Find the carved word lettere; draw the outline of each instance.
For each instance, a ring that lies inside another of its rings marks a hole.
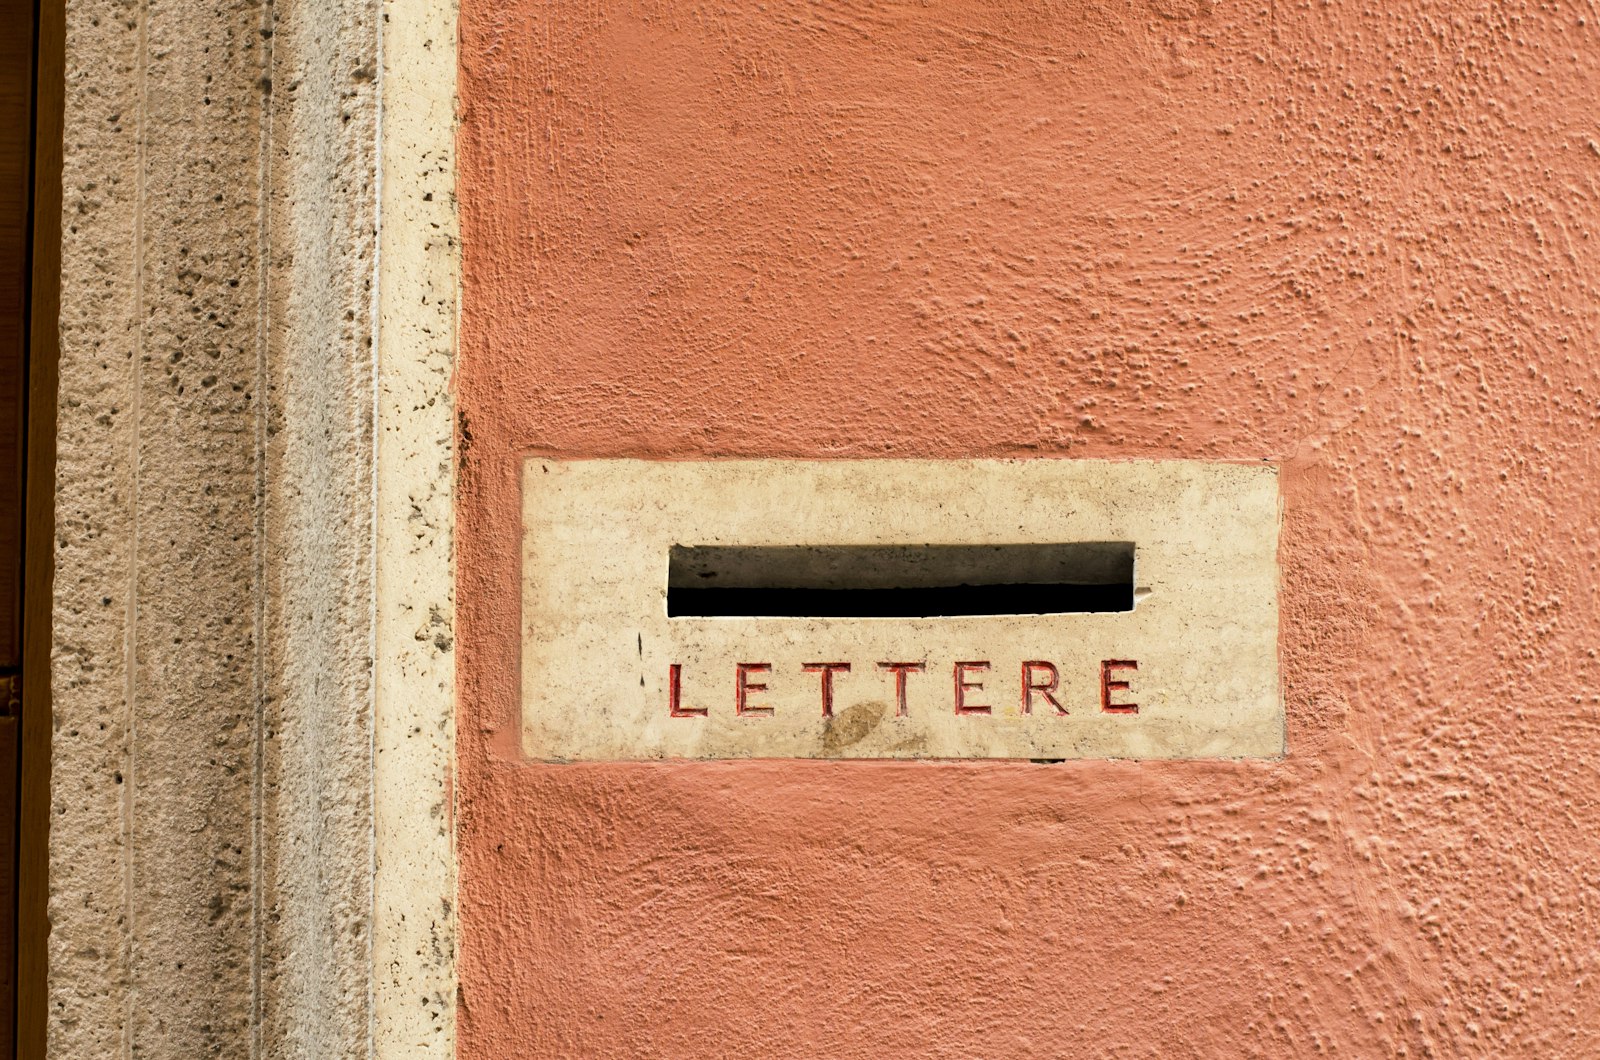
[[[986,659],[953,662],[946,705],[931,704],[931,709],[948,709],[957,715],[992,716],[994,705],[981,701],[992,666]],[[1021,664],[1019,682],[1019,714],[1033,715],[1036,700],[1061,717],[1071,713],[1058,696],[1061,679],[1056,663],[1031,659]],[[772,717],[777,709],[761,703],[759,696],[768,691],[774,665],[764,662],[738,662],[734,667],[731,702],[732,712],[739,717]],[[1116,677],[1119,672],[1138,670],[1136,659],[1105,659],[1099,665],[1100,712],[1111,714],[1138,714],[1138,703],[1121,701],[1120,694],[1130,689],[1130,681]],[[890,676],[895,717],[909,717],[911,712],[909,689],[911,675],[927,673],[926,662],[878,661],[875,668]],[[817,675],[820,717],[833,718],[837,676],[855,671],[853,662],[804,662],[801,671]],[[710,715],[710,706],[691,707],[683,703],[683,663],[669,664],[667,711],[672,718],[702,718]]]

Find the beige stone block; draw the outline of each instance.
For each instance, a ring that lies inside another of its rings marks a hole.
[[[524,468],[522,739],[526,755],[541,760],[791,757],[892,758],[1157,758],[1278,756],[1285,748],[1277,661],[1279,493],[1272,466],[1193,462],[1028,460],[707,461],[557,460],[533,457]],[[707,547],[811,546],[790,555],[720,556],[721,576],[748,585],[809,588],[935,586],[946,580],[938,550],[1000,545],[1033,547],[999,555],[977,579],[1007,583],[1037,578],[1050,582],[1112,578],[1117,548],[1133,547],[1132,608],[1124,611],[975,614],[880,617],[668,615],[669,560],[678,547],[677,588],[695,579],[695,558]],[[895,547],[855,570],[842,546]]]

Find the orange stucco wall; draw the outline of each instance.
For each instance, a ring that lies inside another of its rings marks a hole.
[[[1596,604],[1600,498],[1600,48],[1594,8],[1560,3],[1287,2],[587,4],[462,0],[460,175],[464,284],[460,362],[460,1056],[1039,1057],[1108,1055],[1600,1056],[1600,624]],[[974,764],[793,762],[548,766],[518,760],[518,453],[579,455],[1181,457],[1280,461],[1284,496],[1281,650],[1290,754],[1281,762]]]

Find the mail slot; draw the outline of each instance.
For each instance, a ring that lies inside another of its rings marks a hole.
[[[1130,610],[1133,605],[1134,544],[1130,542],[1066,542],[1045,544],[901,545],[673,546],[668,553],[667,600],[668,617],[855,617],[916,618],[1016,614],[1055,614]]]
[[[1283,752],[1283,713],[1277,673],[1277,476],[1271,466],[1196,462],[1027,460],[921,461],[740,461],[554,460],[534,457],[524,467],[522,745],[529,758],[550,761],[779,757],[1067,759],[1277,756]]]

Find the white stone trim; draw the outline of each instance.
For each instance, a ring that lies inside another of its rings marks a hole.
[[[450,0],[402,3],[382,3],[379,141],[379,245],[376,292],[375,700],[373,790],[375,844],[372,1056],[401,1058],[451,1057],[455,1038],[455,879],[451,772],[454,748],[453,560],[453,406],[451,390],[456,326],[458,241],[454,192],[456,48],[456,7]]]

